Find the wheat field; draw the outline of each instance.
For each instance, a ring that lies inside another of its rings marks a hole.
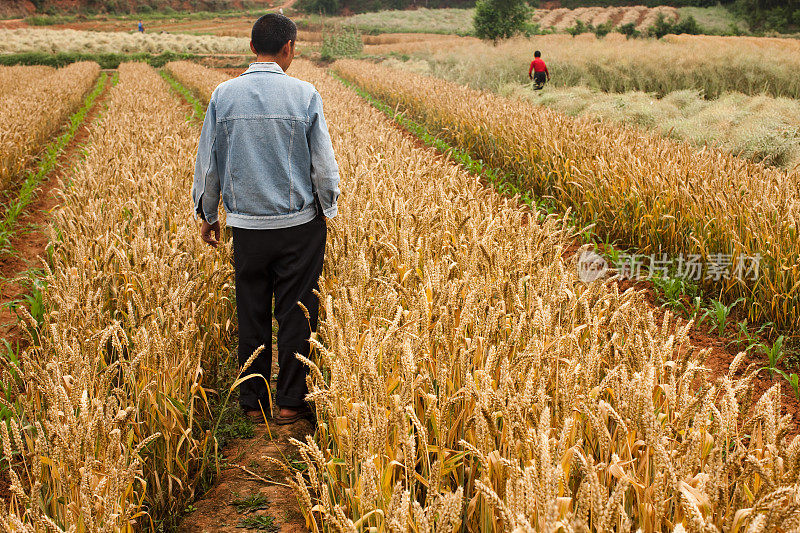
[[[739,257],[762,257],[757,279],[700,280],[731,301],[741,296],[747,298],[747,315],[752,320],[773,322],[777,327],[795,333],[800,327],[798,283],[800,279],[800,189],[797,172],[767,168],[713,149],[695,150],[689,145],[630,129],[606,125],[590,119],[573,118],[527,103],[477,91],[441,80],[353,60],[337,61],[337,72],[389,104],[423,122],[427,127],[492,165],[518,177],[520,184],[538,196],[553,197],[562,210],[571,209],[583,224],[594,224],[598,234],[616,239],[644,253],[699,254],[708,260],[715,254],[727,255],[734,265]]]
[[[496,92],[505,97],[520,99],[556,110],[571,116],[589,116],[607,123],[631,126],[654,131],[665,137],[689,141],[695,148],[714,147],[740,157],[790,170],[800,168],[800,100],[759,95],[753,96],[737,93],[726,93],[715,99],[705,99],[702,93],[694,88],[671,92],[660,98],[651,93],[632,91],[621,93],[608,93],[584,86],[566,87],[548,86],[543,90],[537,90],[530,85],[510,82],[497,88]],[[403,61],[390,57],[381,62],[386,66],[427,75],[431,75],[431,66],[427,61],[411,59]]]
[[[693,347],[686,336],[692,326],[667,315],[658,322],[640,294],[597,283],[579,283],[573,261],[561,258],[573,232],[562,219],[551,216],[540,222],[538,215],[482,186],[475,177],[424,149],[320,69],[296,60],[289,73],[312,82],[321,91],[343,179],[339,216],[332,222],[321,287],[321,325],[313,341],[311,389],[320,424],[315,438],[296,442],[308,473],[296,473],[292,480],[310,528],[314,531],[488,531],[753,531],[800,526],[796,477],[800,462],[800,439],[788,440],[788,419],[781,417],[779,384],[760,398],[752,397],[753,373],[732,377],[743,357],[736,358],[728,375],[713,381],[703,363],[706,352]],[[208,99],[203,67],[184,67],[177,78]],[[420,93],[429,98],[437,86]],[[337,69],[356,68],[346,62]]]
[[[82,61],[57,70],[44,67],[0,67],[0,123],[4,124],[0,132],[0,190],[4,190],[15,182],[24,168],[41,149],[43,144],[61,128],[67,118],[80,106],[84,97],[94,85],[100,70],[96,63]]]
[[[715,98],[727,92],[800,99],[800,78],[794,74],[800,70],[800,40],[784,38],[717,37],[688,35],[668,36],[660,40],[644,39],[627,39],[620,34],[613,33],[600,40],[593,34],[584,34],[573,37],[561,34],[513,38],[496,45],[469,38],[454,40],[446,47],[432,45],[407,49],[398,44],[392,51],[426,61],[435,75],[479,89],[495,90],[510,82],[528,83],[527,72],[535,50],[540,50],[552,76],[552,84],[561,87],[586,86],[607,92],[643,91],[661,96],[677,90],[697,90],[707,98]]]
[[[53,73],[55,69],[45,66],[0,66],[0,96],[4,95],[9,92],[23,89],[27,90],[30,85]]]
[[[644,294],[601,281],[585,283],[578,276],[576,241],[586,223],[640,250],[764,256],[757,281],[717,280],[713,285],[729,298],[748,297],[748,316],[795,332],[800,326],[800,188],[798,174],[591,119],[574,118],[522,101],[366,61],[340,60],[328,71],[298,58],[288,73],[310,82],[320,91],[342,178],[338,217],[330,221],[324,270],[320,280],[320,326],[311,341],[309,388],[319,424],[315,434],[294,442],[299,459],[285,469],[290,484],[311,532],[704,532],[797,531],[800,527],[800,437],[782,403],[782,380],[758,396],[759,374],[742,352],[720,376],[707,366],[708,351],[691,342],[694,325],[650,305]],[[123,63],[74,166],[64,174],[49,222],[42,288],[43,311],[35,317],[22,310],[28,340],[18,358],[0,358],[0,382],[15,394],[0,398],[2,462],[10,483],[8,496],[0,499],[0,527],[3,531],[96,533],[168,530],[208,481],[219,455],[214,413],[224,392],[220,375],[228,363],[236,331],[231,242],[212,250],[200,241],[189,193],[200,127],[157,71],[143,63]],[[0,116],[15,127],[0,132],[0,156],[18,165],[66,118],[100,73],[93,62],[62,68],[0,67]],[[333,71],[446,140],[520,179],[521,186],[554,200],[564,215],[546,215],[492,189],[447,157],[425,148],[333,75]],[[99,35],[58,32],[25,37],[0,32],[0,47],[116,51],[234,51],[243,40],[167,36]],[[457,71],[477,85],[474,61],[492,59],[474,39],[443,36],[432,42],[412,35],[376,38],[371,51],[441,49],[428,65]],[[515,64],[529,46],[543,44],[588,72],[597,41],[549,36],[543,41],[513,41],[497,47]],[[206,103],[227,74],[188,62],[171,62],[163,71]],[[734,53],[724,49],[729,42],[676,37],[666,44],[712,66],[675,84],[701,82]],[[609,76],[623,52],[632,53],[630,71],[666,57],[662,43],[618,43],[604,50]],[[797,49],[789,41],[740,41],[747,51],[769,55],[765,68],[793,66]],[[611,13],[592,8],[569,15],[587,21],[635,16],[622,8]],[[772,77],[775,92],[797,90],[790,78]],[[55,100],[44,106],[39,86]],[[650,13],[631,7],[638,21]]]
[[[84,157],[72,175],[69,187],[62,183],[60,207],[52,213],[51,248],[45,279],[43,323],[29,317],[30,343],[17,364],[3,359],[3,383],[19,386],[19,397],[0,401],[12,413],[8,422],[0,425],[3,454],[10,460],[10,498],[3,501],[0,524],[7,531],[49,531],[108,532],[150,528],[151,521],[178,515],[213,456],[214,446],[208,435],[210,385],[229,349],[233,330],[232,273],[228,248],[214,253],[198,239],[188,196],[199,129],[186,122],[185,112],[158,74],[144,64],[121,64],[119,84],[110,89],[102,119],[91,128]]]

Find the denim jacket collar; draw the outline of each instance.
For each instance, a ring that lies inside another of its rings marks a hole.
[[[275,62],[254,62],[249,65],[247,70],[240,75],[245,75],[254,72],[270,72],[280,74],[285,74],[281,67]]]

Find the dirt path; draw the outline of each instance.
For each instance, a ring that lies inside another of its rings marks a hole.
[[[306,435],[313,435],[314,430],[306,420],[287,426],[279,426],[272,423],[254,425],[254,437],[235,439],[229,442],[222,451],[220,459],[220,471],[213,488],[190,506],[190,513],[186,515],[177,530],[180,533],[240,533],[244,531],[262,531],[280,533],[299,533],[308,531],[293,491],[286,483],[287,467],[297,456],[295,447],[288,440],[293,437],[304,442]],[[273,346],[273,374],[277,374],[277,348]]]
[[[16,19],[10,19],[0,20],[0,29],[17,29],[27,27],[27,23],[21,17]]]

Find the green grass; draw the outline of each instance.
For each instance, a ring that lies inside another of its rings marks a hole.
[[[269,503],[269,499],[262,494],[256,494],[245,497],[236,499],[232,502],[236,507],[238,513],[247,513],[259,510],[266,509]]]
[[[243,518],[236,527],[251,529],[273,533],[277,532],[279,529],[275,522],[273,517],[262,515],[256,515]]]
[[[120,63],[136,61],[145,62],[154,67],[159,68],[171,61],[196,59],[197,55],[184,53],[166,52],[160,54],[140,53],[125,54],[117,53],[89,53],[67,52],[50,53],[44,52],[23,52],[8,54],[0,54],[0,65],[8,66],[17,65],[44,65],[59,68],[75,62],[86,61],[92,61],[98,63],[102,69],[117,69]]]
[[[202,123],[205,117],[206,106],[195,96],[193,92],[180,83],[168,73],[162,70],[160,74],[180,96],[184,98],[192,107],[193,111],[191,116],[187,117],[187,121],[195,120]]]
[[[106,73],[101,73],[94,87],[85,98],[83,104],[79,110],[70,117],[68,129],[47,146],[37,165],[27,173],[15,199],[6,205],[0,224],[0,255],[5,255],[11,253],[11,239],[15,234],[19,217],[36,198],[36,191],[43,180],[55,167],[66,146],[75,136],[98,97],[102,92],[106,84],[108,77]]]
[[[723,6],[714,6],[712,7],[682,7],[678,9],[680,19],[684,19],[690,16],[694,18],[702,28],[713,34],[723,34],[730,33],[734,27],[740,32],[748,32],[748,24]]]

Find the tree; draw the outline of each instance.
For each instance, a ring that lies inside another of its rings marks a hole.
[[[518,33],[526,31],[529,8],[525,0],[479,0],[476,4],[475,13],[473,20],[475,35],[482,39],[496,41],[500,39],[509,38]]]

